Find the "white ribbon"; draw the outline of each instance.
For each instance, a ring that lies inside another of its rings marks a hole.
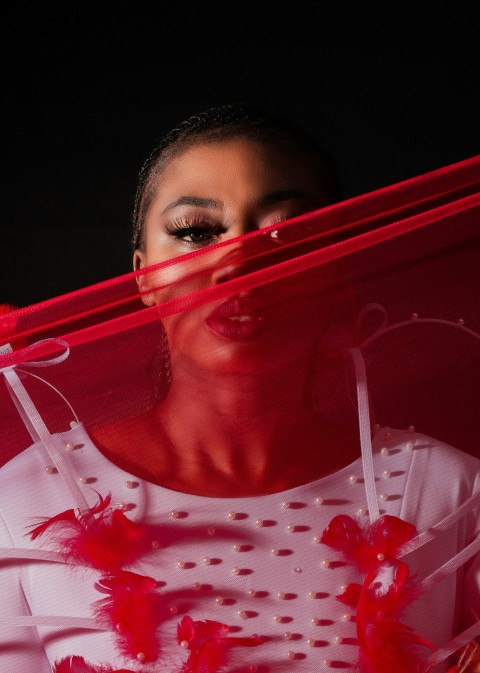
[[[56,365],[66,360],[70,353],[70,348],[68,343],[60,339],[46,339],[35,343],[23,351],[32,357],[37,352],[43,350],[45,343],[55,344],[66,349],[59,356],[44,360],[23,360],[21,370],[15,363],[0,368],[0,372],[4,377],[10,394],[20,415],[34,442],[40,441],[44,446],[57,470],[63,477],[81,511],[87,510],[89,506],[62,452],[47,427],[34,403],[18,375],[17,371],[33,376],[54,390],[66,403],[78,424],[78,418],[71,406],[59,390],[42,378],[25,370],[25,368],[36,367],[47,367]],[[0,354],[13,353],[10,343],[0,347]]]
[[[14,626],[25,627],[52,626],[68,628],[79,628],[98,631],[109,631],[110,629],[101,625],[92,618],[79,617],[44,615],[24,615],[26,616],[4,617],[0,617],[0,626],[10,627]]]

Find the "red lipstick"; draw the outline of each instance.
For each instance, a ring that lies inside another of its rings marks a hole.
[[[259,313],[258,308],[254,305],[252,301],[246,298],[233,297],[219,306],[206,318],[205,322],[209,329],[217,335],[223,338],[233,340],[250,340],[255,338],[263,332],[265,328],[265,321]]]

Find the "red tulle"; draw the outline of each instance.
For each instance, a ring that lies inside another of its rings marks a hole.
[[[115,575],[103,578],[95,585],[98,590],[108,594],[108,598],[98,601],[94,606],[94,613],[97,619],[113,630],[116,634],[118,647],[124,656],[142,662],[152,662],[157,660],[160,650],[160,645],[156,633],[160,616],[159,596],[156,590],[159,586],[158,582],[153,578],[126,571],[121,571]]]
[[[149,548],[149,538],[147,528],[129,520],[121,510],[110,508],[111,495],[103,498],[99,495],[99,503],[85,512],[77,514],[73,509],[67,510],[37,525],[29,533],[32,541],[48,532],[51,539],[57,546],[66,559],[90,566],[102,571],[115,572],[124,566],[133,565]]]
[[[114,669],[108,665],[93,665],[85,661],[84,657],[78,656],[68,656],[54,663],[53,673],[141,673],[141,671],[134,671],[130,669]]]
[[[251,647],[260,645],[263,641],[259,636],[245,637],[233,637],[228,635],[232,632],[231,627],[213,620],[197,621],[192,620],[190,616],[184,616],[178,626],[177,631],[178,642],[191,652],[180,673],[216,673],[227,663],[229,649],[233,646],[244,646]]]
[[[356,624],[359,643],[359,668],[362,673],[422,673],[426,664],[425,648],[434,648],[430,642],[418,636],[407,626],[397,621],[405,609],[419,594],[406,563],[397,559],[404,545],[416,535],[415,527],[399,518],[387,515],[362,528],[357,521],[346,515],[340,515],[335,517],[322,534],[321,542],[342,553],[347,561],[355,565],[365,575],[363,584],[351,583],[337,599],[356,611]]]
[[[18,307],[12,304],[0,304],[0,346],[5,343],[9,342],[14,350],[26,347],[28,344],[27,340],[15,336],[15,332],[17,331],[17,320],[14,313]]]

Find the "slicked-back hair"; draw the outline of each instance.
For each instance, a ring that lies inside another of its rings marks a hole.
[[[344,197],[332,155],[318,143],[315,137],[304,128],[280,114],[238,102],[214,107],[191,116],[166,133],[150,154],[140,169],[132,214],[132,246],[134,250],[143,248],[144,218],[155,195],[159,177],[170,160],[187,149],[198,144],[241,138],[255,142],[282,146],[304,157],[311,165],[312,173],[316,175],[325,193],[328,203],[336,203]]]

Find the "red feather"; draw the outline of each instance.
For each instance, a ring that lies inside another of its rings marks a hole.
[[[259,636],[245,637],[233,637],[228,635],[233,630],[229,626],[213,620],[193,621],[190,616],[185,616],[178,625],[177,630],[178,643],[190,651],[189,657],[181,669],[181,673],[216,673],[227,663],[229,649],[233,646],[244,646],[251,647],[260,645],[263,641]]]
[[[71,527],[75,532],[80,525],[76,517],[73,509],[69,509],[49,519],[44,520],[42,523],[34,527],[29,533],[30,537],[32,541],[44,534],[50,527],[58,522],[61,522],[65,529]]]
[[[32,540],[48,532],[52,541],[67,560],[90,566],[103,571],[114,572],[123,566],[133,564],[149,547],[149,535],[145,527],[128,519],[120,509],[110,509],[111,494],[104,498],[99,495],[98,503],[85,512],[75,514],[73,508],[44,521],[29,532]]]
[[[356,583],[352,583],[347,585],[343,593],[336,596],[337,600],[354,609],[356,609],[358,605],[360,598],[362,590],[362,585]]]
[[[118,574],[101,579],[96,585],[97,589],[109,595],[106,599],[97,602],[94,606],[94,613],[97,619],[116,632],[119,650],[127,657],[143,662],[152,662],[157,660],[160,650],[159,642],[156,633],[159,620],[159,607],[157,589],[159,584],[154,578],[121,570]]]
[[[416,635],[411,628],[403,624],[386,621],[379,621],[368,626],[367,647],[360,647],[359,670],[363,673],[424,673],[427,660],[427,653],[424,648],[434,649],[433,645],[426,640]]]
[[[372,524],[361,527],[357,521],[346,515],[339,515],[333,519],[322,535],[321,541],[336,550],[342,552],[347,561],[357,566],[364,574],[363,585],[356,583],[350,584],[336,599],[356,610],[356,629],[360,648],[359,665],[361,673],[421,673],[426,663],[425,648],[433,649],[432,643],[417,635],[407,626],[397,621],[405,609],[417,596],[419,592],[410,575],[408,565],[397,559],[404,545],[417,534],[414,526],[396,517],[385,515]]]
[[[388,515],[381,517],[372,524],[362,528],[356,520],[347,515],[337,515],[330,523],[324,531],[321,537],[321,542],[343,553],[346,560],[365,571],[373,564],[378,563],[378,554],[394,558],[398,556],[403,546],[416,535],[416,530],[413,525],[398,518]]]
[[[55,662],[53,669],[53,673],[135,673],[135,672],[129,669],[114,669],[110,666],[104,665],[95,666],[85,661],[84,657],[76,656],[75,655],[67,657]],[[136,673],[141,673],[138,670]]]

